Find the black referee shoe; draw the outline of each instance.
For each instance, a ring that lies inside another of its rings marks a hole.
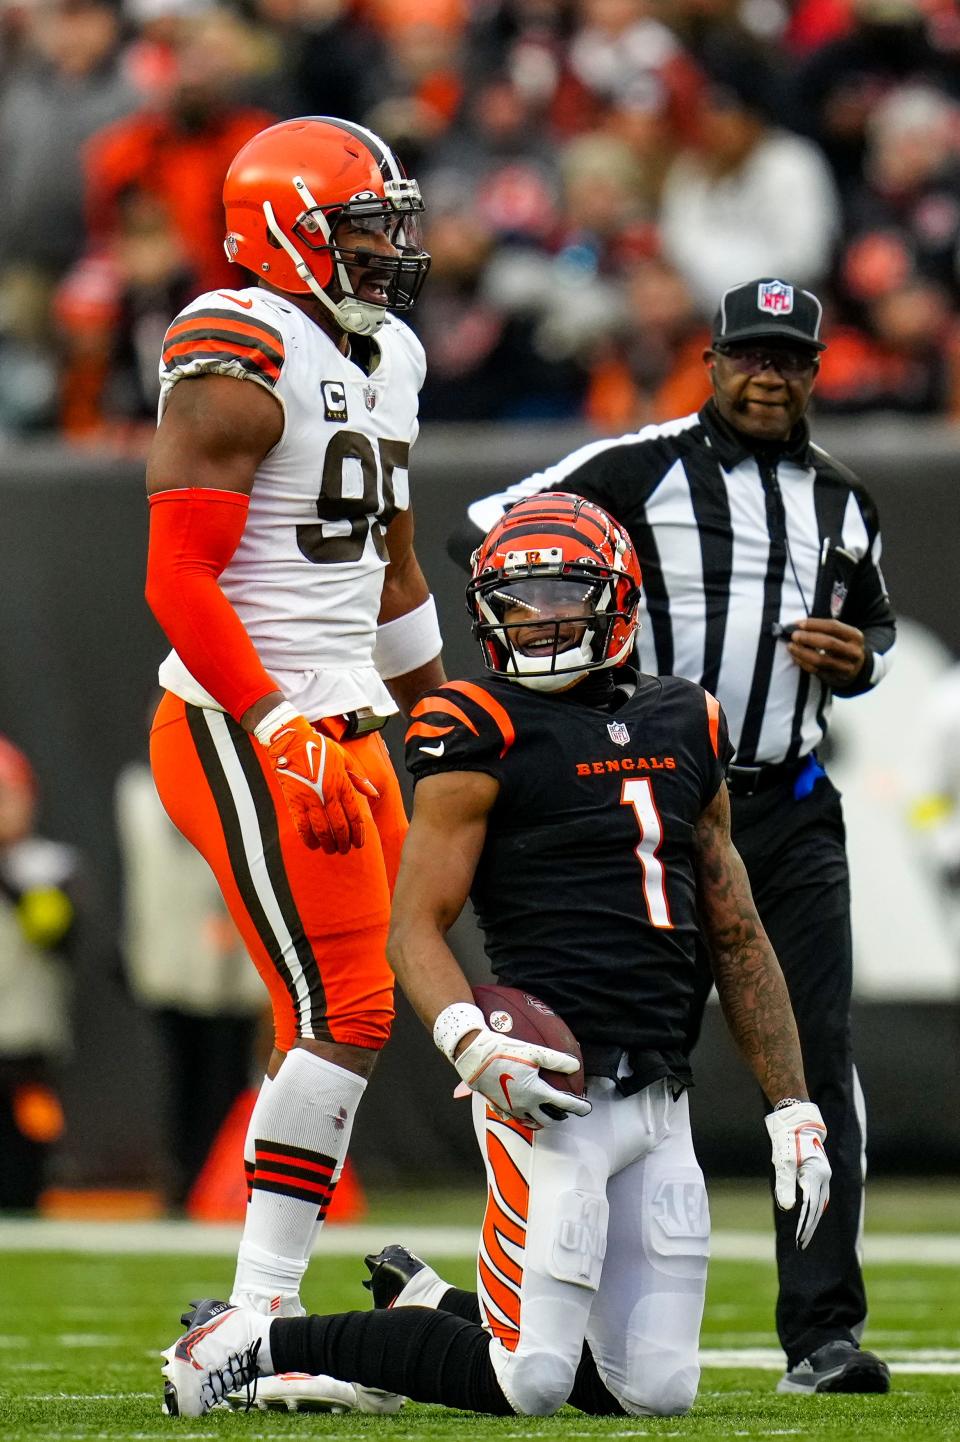
[[[362,1285],[371,1292],[375,1309],[383,1309],[391,1307],[402,1290],[413,1277],[424,1268],[425,1263],[402,1245],[390,1244],[379,1253],[366,1255],[364,1261],[371,1274],[369,1279],[364,1279]]]
[[[861,1350],[854,1342],[838,1339],[821,1346],[786,1372],[777,1385],[777,1393],[807,1395],[818,1393],[887,1393],[890,1389],[891,1381],[888,1366],[872,1352]]]

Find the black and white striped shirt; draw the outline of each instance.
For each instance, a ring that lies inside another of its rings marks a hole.
[[[678,675],[695,681],[717,696],[725,710],[739,766],[794,762],[815,748],[826,733],[832,690],[796,666],[775,628],[811,615],[836,617],[864,631],[868,659],[859,678],[836,694],[857,694],[877,684],[890,666],[895,639],[895,621],[879,567],[881,544],[877,512],[867,492],[852,473],[811,443],[803,422],[785,447],[754,445],[727,425],[710,402],[698,413],[633,434],[586,445],[557,464],[469,507],[470,542],[475,545],[511,503],[542,490],[562,490],[582,495],[604,507],[630,531],[645,579],[637,660],[645,673]],[[450,543],[458,561],[464,559],[463,535]]]

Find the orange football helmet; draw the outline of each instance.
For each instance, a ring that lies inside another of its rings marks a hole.
[[[630,538],[605,510],[584,498],[563,492],[545,492],[516,503],[498,520],[474,554],[466,598],[486,667],[534,689],[545,691],[565,689],[590,671],[617,666],[627,658],[636,640],[642,574]]]
[[[417,299],[431,262],[421,245],[419,217],[424,208],[417,182],[406,177],[397,158],[382,140],[361,125],[330,117],[304,117],[281,122],[258,133],[237,153],[228,170],[223,191],[227,230],[224,246],[228,257],[281,290],[296,294],[312,293],[329,310],[343,330],[364,335],[375,334],[389,311],[409,311]],[[395,251],[394,256],[338,246],[335,232],[344,220],[357,229],[384,232]],[[384,300],[379,304],[356,295],[347,267],[371,267]]]

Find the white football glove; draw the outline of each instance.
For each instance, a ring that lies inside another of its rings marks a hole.
[[[826,1127],[818,1107],[811,1102],[795,1100],[766,1115],[765,1121],[772,1145],[772,1158],[775,1174],[775,1192],[777,1205],[784,1210],[791,1210],[796,1203],[796,1185],[799,1180],[802,1197],[796,1233],[797,1244],[802,1250],[807,1247],[828,1204],[831,1169],[824,1148]]]
[[[570,1075],[578,1070],[579,1062],[571,1054],[542,1046],[511,1039],[489,1029],[479,1008],[459,1003],[446,1008],[437,1018],[434,1028],[434,1041],[452,1062],[466,1086],[484,1096],[498,1114],[537,1128],[565,1120],[567,1115],[586,1116],[592,1109],[589,1101],[551,1087],[540,1074],[539,1067]],[[459,1056],[453,1055],[459,1039],[476,1028],[478,1034]]]
[[[579,1063],[572,1055],[542,1046],[509,1039],[484,1027],[453,1062],[465,1084],[472,1090],[481,1093],[498,1112],[529,1125],[542,1126],[565,1120],[567,1113],[582,1117],[591,1111],[591,1102],[550,1086],[540,1074],[539,1067],[571,1075],[578,1070]]]

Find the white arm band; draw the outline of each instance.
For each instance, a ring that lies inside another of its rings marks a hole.
[[[431,594],[419,607],[379,626],[377,630],[373,656],[374,666],[383,680],[388,680],[415,670],[438,655],[443,647],[434,598]]]
[[[275,733],[300,714],[289,702],[284,701],[280,703],[263,718],[254,729],[253,733],[257,741],[264,747],[268,747]]]
[[[433,1038],[436,1046],[453,1062],[456,1045],[464,1035],[471,1031],[485,1029],[487,1024],[482,1011],[476,1005],[468,1003],[453,1003],[440,1012],[435,1021],[433,1031]]]

